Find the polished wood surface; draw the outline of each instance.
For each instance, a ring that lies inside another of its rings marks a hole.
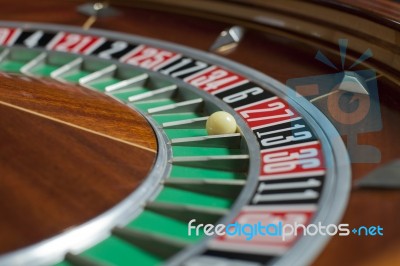
[[[354,186],[352,190],[346,211],[341,222],[355,227],[363,225],[381,225],[384,229],[384,237],[333,237],[315,262],[314,265],[362,265],[373,262],[384,265],[395,265],[400,251],[400,227],[400,193],[395,190],[361,189]],[[164,12],[160,6],[133,2],[117,1],[116,7],[123,13],[119,16],[99,19],[93,26],[97,28],[131,33],[178,43],[206,51],[221,31],[230,25],[242,22],[246,25],[251,25],[234,17],[214,16],[199,11],[181,10],[177,8],[167,8]],[[293,35],[284,29],[280,30],[270,27],[248,29],[244,39],[235,52],[226,57],[256,69],[285,83],[292,78],[334,73],[334,71],[314,59],[315,53],[320,50],[330,57],[334,62],[339,62],[338,54],[331,51],[339,49],[330,43],[308,39],[308,36]],[[382,155],[381,162],[372,164],[352,163],[353,182],[373,170],[400,157],[400,128],[399,124],[400,108],[400,90],[396,84],[400,84],[399,76],[391,67],[370,59],[374,68],[383,73],[389,68],[390,77],[383,75],[378,78],[381,114],[383,126],[382,131],[359,134],[357,143],[373,145],[379,149]],[[2,20],[19,20],[36,22],[59,23],[82,26],[87,18],[75,12],[76,5],[82,1],[67,2],[43,0],[36,2],[26,2],[24,9],[17,5],[3,5]],[[362,42],[358,43],[355,36],[349,44],[354,45],[360,52],[371,47]],[[329,33],[336,39],[341,37],[341,32],[330,28]],[[350,53],[350,58],[356,58],[361,54],[354,51]],[[394,37],[395,41],[400,41],[398,32]],[[135,5],[146,8],[135,7]]]
[[[0,75],[0,167],[1,171],[0,182],[0,254],[30,245],[82,224],[109,209],[129,195],[146,178],[154,163],[156,152],[156,139],[152,129],[143,117],[129,108],[110,98],[94,91],[75,86],[62,84],[58,82],[21,78],[17,75]]]
[[[50,80],[31,79],[27,82],[27,77],[19,78],[18,75],[9,75],[3,74],[1,78],[0,102],[5,103],[25,109],[35,113],[71,126],[80,128],[84,130],[123,142],[129,145],[136,146],[140,148],[155,152],[157,144],[152,130],[145,119],[141,115],[119,103],[115,100],[98,92],[83,88]]]
[[[339,3],[332,1],[326,1],[338,5],[342,5],[346,8],[354,12],[359,12],[360,9],[365,13],[369,14],[369,16],[374,18],[384,20],[388,20],[394,23],[399,24],[400,16],[400,10],[398,1],[392,0],[376,0],[372,1],[364,0],[340,0]]]

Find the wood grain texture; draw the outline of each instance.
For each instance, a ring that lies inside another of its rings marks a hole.
[[[384,0],[376,0],[372,1],[362,0],[339,0],[342,4],[355,12],[361,12],[357,9],[360,9],[366,11],[370,14],[371,17],[383,18],[388,19],[394,21],[398,23],[400,20],[400,5],[398,1]]]
[[[381,262],[387,265],[395,265],[398,260],[397,255],[400,251],[400,227],[400,196],[398,191],[376,190],[363,190],[354,188],[350,196],[350,200],[344,216],[341,222],[356,226],[363,225],[380,225],[384,228],[385,236],[380,238],[333,237],[325,249],[314,263],[314,265],[363,265],[367,262]],[[180,14],[157,11],[157,6],[146,9],[131,7],[136,3],[132,2],[125,4],[120,3],[122,15],[117,17],[100,19],[95,23],[94,27],[157,38],[189,46],[206,51],[215,39],[218,33],[230,25],[240,22],[240,19],[221,16],[217,18],[197,12],[174,10]],[[328,74],[337,72],[314,60],[315,54],[319,48],[337,64],[340,59],[326,51],[338,48],[330,45],[314,47],[307,43],[298,43],[289,33],[270,28],[264,32],[249,29],[243,41],[235,52],[227,57],[267,74],[284,83],[291,78]],[[380,104],[383,126],[382,131],[359,134],[359,144],[367,144],[376,146],[381,151],[382,159],[380,163],[374,164],[352,164],[353,181],[388,162],[400,157],[400,126],[399,122],[400,108],[400,89],[382,76],[378,81]],[[44,0],[33,2],[24,2],[24,8],[20,8],[22,1],[16,0],[14,5],[3,4],[0,19],[32,21],[36,22],[59,23],[74,25],[82,25],[87,18],[75,12],[75,6],[82,1],[67,2]],[[196,14],[196,16],[187,16],[183,14]],[[362,46],[360,50],[371,48]],[[210,17],[216,20],[206,19]]]
[[[140,114],[125,106],[110,97],[98,92],[77,86],[62,83],[52,80],[28,78],[21,78],[17,75],[13,75],[3,74],[0,78],[1,89],[0,92],[0,100],[7,103],[21,107],[58,120],[124,141],[133,145],[137,145],[155,152],[157,144],[153,131],[146,121]]]
[[[54,82],[43,83],[33,79],[29,81],[14,77],[1,77],[0,78],[0,205],[1,218],[0,223],[0,254],[38,242],[81,224],[109,209],[129,195],[147,176],[153,165],[156,153],[148,148],[156,149],[156,140],[152,130],[143,117],[127,107],[96,92],[73,86],[61,85]],[[73,125],[78,125],[112,136],[136,143],[145,144],[146,148],[134,145],[77,128]],[[20,109],[20,107],[39,112],[50,117],[41,116]],[[67,124],[52,120],[54,117],[72,124]],[[4,102],[14,104],[5,106]]]

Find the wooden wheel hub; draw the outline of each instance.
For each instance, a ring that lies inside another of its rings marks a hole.
[[[131,193],[146,177],[151,169],[155,159],[157,144],[153,130],[144,118],[133,110],[102,94],[73,85],[60,83],[55,81],[34,79],[16,75],[2,75],[0,79],[0,169],[2,169],[0,191],[0,209],[2,218],[0,222],[0,233],[2,240],[0,244],[0,253],[11,251],[40,241],[85,222],[110,208]]]

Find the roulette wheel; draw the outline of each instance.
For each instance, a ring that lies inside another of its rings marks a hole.
[[[91,3],[80,1],[28,1],[3,1],[0,16],[0,167],[2,171],[0,193],[0,265],[245,265],[394,265],[399,263],[400,235],[399,133],[400,9],[398,3],[387,1],[183,1],[118,1]],[[231,132],[206,133],[212,114],[221,111],[224,119],[233,117],[238,126]]]

